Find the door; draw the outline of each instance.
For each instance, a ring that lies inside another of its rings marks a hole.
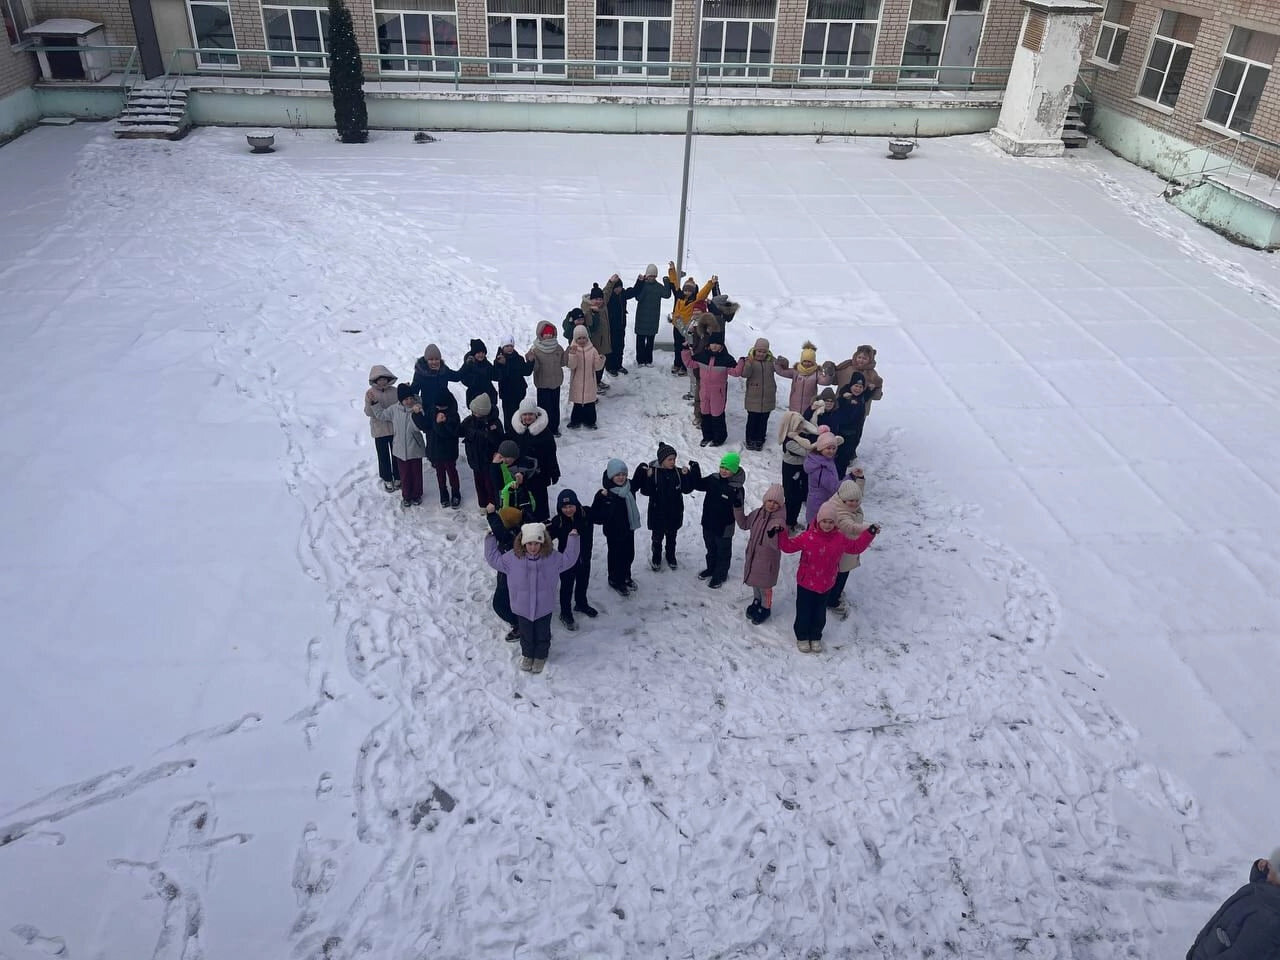
[[[949,18],[945,39],[939,62],[938,83],[945,85],[959,85],[971,83],[974,72],[972,68],[976,62],[976,56],[981,39],[985,15],[981,12],[962,12],[956,11]]]

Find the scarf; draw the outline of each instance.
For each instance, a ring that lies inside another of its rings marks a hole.
[[[554,337],[538,338],[535,344],[535,348],[542,353],[552,353],[556,351],[559,346],[558,339]]]
[[[610,482],[609,490],[611,494],[621,498],[627,503],[629,524],[631,531],[638,530],[641,524],[640,513],[629,480],[620,486]]]
[[[819,369],[819,365],[815,362],[800,361],[795,364],[794,369],[802,375],[807,376],[815,372]]]

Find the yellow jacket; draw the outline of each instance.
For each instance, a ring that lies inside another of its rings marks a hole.
[[[710,295],[714,284],[709,280],[691,301],[682,299],[681,286],[678,276],[674,268],[668,268],[667,280],[675,297],[673,305],[671,322],[683,329],[687,327],[692,317],[694,303],[699,300],[704,300]]]

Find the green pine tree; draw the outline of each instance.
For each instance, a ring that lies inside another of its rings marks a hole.
[[[344,0],[329,0],[330,29],[329,42],[329,80],[334,107],[336,128],[342,143],[362,143],[368,140],[368,119],[364,93],[362,63],[350,13]]]

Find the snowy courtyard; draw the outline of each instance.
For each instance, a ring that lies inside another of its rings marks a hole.
[[[699,495],[687,506],[678,571],[650,572],[640,531],[634,597],[608,591],[600,544],[590,594],[602,616],[555,633],[546,673],[520,674],[493,610],[481,519],[464,465],[462,510],[441,509],[429,474],[425,506],[406,511],[380,486],[362,398],[372,363],[406,380],[429,341],[456,367],[473,336],[528,348],[540,319],[558,324],[594,282],[675,258],[682,142],[678,137],[447,133],[421,146],[403,132],[344,147],[326,131],[278,131],[275,155],[249,155],[242,130],[199,129],[181,143],[113,140],[106,124],[35,130],[0,149],[0,282],[3,652],[0,703],[0,959],[129,960],[478,960],[482,958],[1181,958],[1202,923],[1280,841],[1280,643],[1280,270],[1273,257],[1233,246],[1166,205],[1159,180],[1095,148],[1054,160],[1009,159],[980,137],[925,141],[907,163],[886,160],[883,139],[700,138],[694,151],[687,269],[700,280],[715,272],[742,309],[726,337],[738,356],[760,335],[793,361],[810,338],[822,362],[873,343],[885,385],[861,443],[866,515],[884,530],[849,581],[850,617],[829,622],[823,654],[799,655],[791,634],[796,561],[785,557],[772,620],[756,628],[745,619],[740,534],[728,584],[712,592],[700,580]],[[608,458],[646,463],[663,440],[710,471],[721,453],[703,449],[669,362],[638,369],[629,337],[627,367],[599,404],[599,432],[565,431],[562,485],[590,500]],[[764,452],[743,452],[748,510],[780,477],[775,412]],[[730,381],[729,447],[743,438],[742,387]]]

